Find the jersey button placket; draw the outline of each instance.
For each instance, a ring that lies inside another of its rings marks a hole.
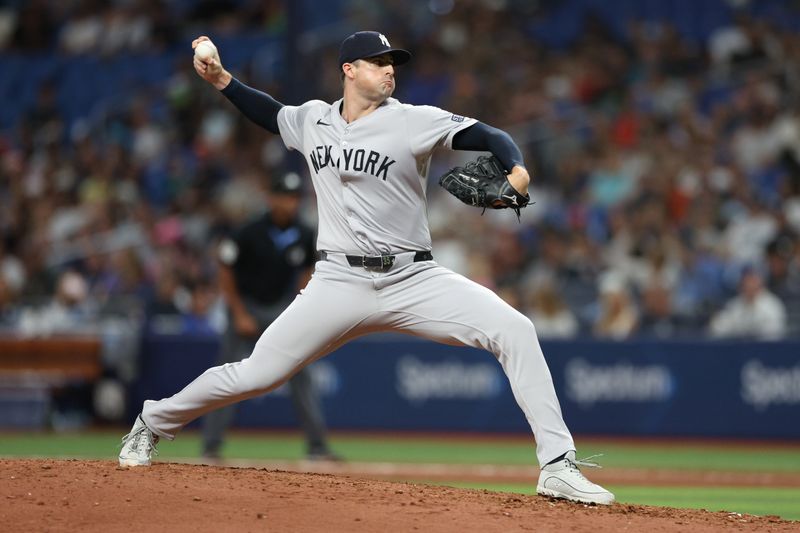
[[[368,240],[365,234],[359,229],[355,229],[359,227],[355,214],[351,208],[347,206],[347,200],[345,200],[346,214],[350,226],[354,231],[356,238],[364,244],[368,243]],[[347,140],[351,129],[351,125],[346,125],[343,130],[340,139],[340,146],[343,151],[349,144]],[[343,180],[342,185],[344,189],[349,189],[349,181]]]
[[[346,126],[342,131],[340,139],[340,154],[349,143],[343,138],[349,133],[349,126]],[[342,183],[343,188],[348,189],[349,185],[348,181],[343,180]],[[352,213],[349,209],[347,213],[348,217],[352,217]]]

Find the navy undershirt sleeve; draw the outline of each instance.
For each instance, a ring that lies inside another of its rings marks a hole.
[[[278,112],[284,105],[267,94],[252,88],[242,83],[234,77],[231,81],[221,92],[226,97],[250,120],[274,134],[279,134],[278,122],[277,120]]]
[[[525,166],[521,151],[509,134],[504,131],[477,121],[475,124],[456,133],[452,142],[452,148],[456,150],[488,151],[497,157],[507,171],[511,171],[514,166]]]

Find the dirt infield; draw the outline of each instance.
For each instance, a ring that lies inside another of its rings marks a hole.
[[[539,476],[539,467],[514,465],[403,463],[371,462],[334,462],[245,460],[235,459],[218,462],[217,465],[244,468],[258,468],[303,473],[320,473],[363,478],[400,481],[408,480],[484,482],[529,484]],[[623,468],[604,468],[590,471],[591,480],[601,484],[647,485],[652,486],[687,486],[800,487],[800,472],[705,471],[661,469]],[[176,461],[183,463],[204,464],[202,459],[187,458]]]
[[[360,479],[339,475],[298,473],[261,469],[158,463],[149,468],[121,469],[110,461],[0,460],[0,522],[6,531],[144,531],[197,532],[205,531],[378,532],[384,533],[412,531],[441,532],[576,531],[760,531],[800,531],[800,524],[767,517],[618,504],[607,508],[551,501],[541,497]]]

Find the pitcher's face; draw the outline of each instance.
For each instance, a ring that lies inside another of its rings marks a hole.
[[[351,64],[354,84],[360,94],[370,100],[384,100],[390,97],[393,93],[396,87],[393,60],[390,54],[385,54],[375,57],[360,59]]]

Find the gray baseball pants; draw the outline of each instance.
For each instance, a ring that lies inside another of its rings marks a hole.
[[[145,401],[142,413],[143,420],[154,433],[169,440],[190,421],[215,409],[274,390],[300,369],[349,341],[368,333],[386,331],[405,333],[448,344],[478,347],[493,353],[503,368],[515,397],[534,433],[539,463],[543,465],[575,447],[562,415],[551,377],[532,322],[490,290],[431,261],[413,262],[414,252],[398,254],[392,269],[382,272],[349,266],[343,254],[329,253],[326,260],[318,261],[311,280],[290,305],[262,334],[249,358],[209,369],[175,395],[159,401]]]
[[[330,452],[326,439],[326,430],[319,399],[313,384],[310,371],[307,367],[298,371],[288,382],[290,395],[295,412],[305,433],[307,454],[322,454]],[[217,454],[222,445],[225,432],[233,420],[235,413],[235,403],[211,412],[204,416],[202,433],[203,441],[203,451],[207,454]],[[229,324],[223,336],[219,361],[220,365],[237,362],[249,356],[253,352],[257,338],[239,335],[233,326],[233,318],[229,315]],[[244,303],[247,310],[257,321],[263,332],[268,327],[286,306],[285,304],[267,306],[245,299]]]

